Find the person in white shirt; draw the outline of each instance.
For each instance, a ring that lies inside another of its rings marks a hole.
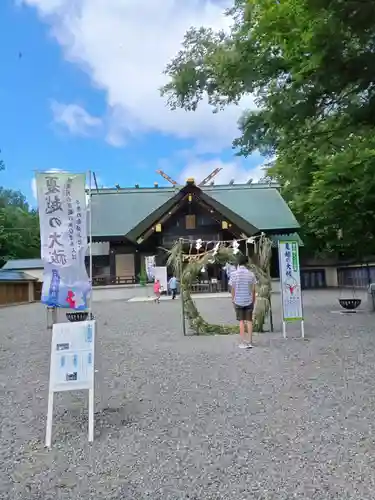
[[[240,334],[242,342],[239,346],[240,348],[247,349],[252,348],[252,334],[253,330],[252,319],[253,310],[255,302],[255,292],[256,276],[246,267],[247,261],[246,256],[241,255],[239,259],[239,264],[236,270],[231,273],[231,289],[232,301],[235,307],[236,317],[239,322]],[[245,332],[245,326],[246,324],[247,336]]]
[[[168,285],[170,290],[172,294],[172,297],[173,301],[176,297],[177,291],[177,278],[173,275],[170,279]]]

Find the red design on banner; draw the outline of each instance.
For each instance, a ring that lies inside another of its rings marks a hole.
[[[74,299],[75,295],[73,291],[69,290],[67,295],[66,302],[69,304],[70,308],[75,308],[75,301]]]

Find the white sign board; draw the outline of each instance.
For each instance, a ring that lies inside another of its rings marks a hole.
[[[55,392],[79,390],[89,390],[89,441],[93,441],[94,421],[94,371],[95,337],[96,321],[91,321],[64,323],[57,323],[53,325],[51,354],[49,388],[48,412],[47,419],[46,446],[50,447],[51,443],[53,410],[53,397]]]
[[[279,241],[279,258],[280,278],[281,292],[283,323],[283,334],[286,338],[286,322],[301,321],[301,330],[303,338],[304,336],[304,331],[301,284],[299,258],[299,249],[297,241]]]
[[[53,325],[51,357],[50,376],[50,389],[54,392],[76,390],[88,390],[94,388],[94,353],[95,321],[83,321],[85,322],[65,323],[57,323]]]
[[[167,268],[168,267],[160,266],[155,266],[154,269],[154,274],[155,280],[159,280],[161,287],[162,287],[162,291],[166,292],[168,288]]]

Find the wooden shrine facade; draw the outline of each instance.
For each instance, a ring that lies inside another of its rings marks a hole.
[[[258,227],[233,209],[210,196],[210,192],[196,186],[193,179],[189,179],[185,186],[174,190],[168,199],[135,224],[131,221],[126,221],[130,230],[123,235],[105,234],[97,235],[93,233],[93,240],[97,242],[106,242],[108,250],[105,255],[98,255],[93,257],[93,269],[94,285],[117,284],[131,284],[139,282],[140,276],[144,267],[145,256],[156,255],[156,265],[162,266],[166,264],[168,256],[167,252],[179,238],[183,238],[189,252],[194,252],[194,243],[199,239],[206,241],[225,241],[250,237],[260,233],[264,229]],[[98,208],[107,209],[104,203],[105,198],[100,199],[100,194],[93,197]],[[134,189],[129,196],[123,196],[124,203],[132,199],[133,206],[137,193]],[[220,269],[213,270],[216,279],[220,279]],[[279,228],[264,231],[270,234],[280,232]],[[233,190],[233,202],[236,202],[236,192]],[[149,199],[144,192],[143,199],[147,203]],[[286,227],[285,231],[291,232],[294,228]],[[125,213],[126,208],[124,205],[124,214],[129,218],[130,213]],[[93,219],[95,220],[95,204],[93,210]],[[122,218],[117,214],[119,225]],[[160,187],[158,195],[164,194]],[[110,201],[116,197],[116,193],[111,193],[113,197]],[[155,192],[149,190],[150,197]],[[277,266],[277,256],[273,263]],[[100,228],[102,234],[106,228]]]

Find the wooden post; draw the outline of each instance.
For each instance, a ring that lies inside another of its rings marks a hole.
[[[269,300],[269,309],[270,325],[270,329],[273,334],[274,331],[273,317],[272,310],[272,299],[271,301],[272,293],[272,286],[271,288]]]
[[[183,256],[183,241],[181,238],[179,241],[180,248],[179,265],[179,277],[178,275],[180,286],[180,295],[181,303],[182,319],[182,323],[183,335],[186,336],[186,329],[185,314],[184,299],[183,295],[182,278]]]

